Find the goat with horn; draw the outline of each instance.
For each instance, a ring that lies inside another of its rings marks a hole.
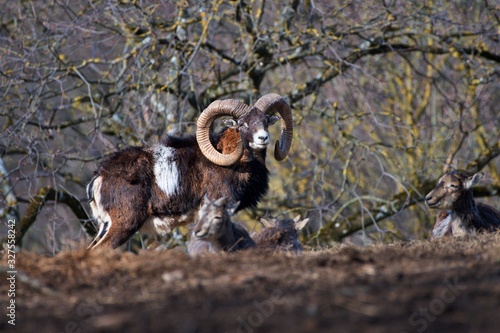
[[[270,93],[261,97],[252,107],[236,100],[217,100],[210,104],[202,113],[197,122],[196,136],[189,135],[180,137],[169,136],[160,143],[143,147],[130,147],[114,153],[105,159],[96,171],[87,188],[87,193],[94,218],[98,225],[98,234],[89,247],[107,246],[115,248],[123,244],[137,231],[147,224],[158,234],[163,235],[175,227],[192,222],[199,209],[201,200],[205,194],[212,199],[226,196],[233,202],[240,202],[238,210],[256,206],[269,189],[269,172],[265,164],[267,147],[270,142],[268,126],[277,122],[280,117],[271,114],[276,111],[281,117],[281,140],[276,141],[274,155],[277,160],[283,160],[287,155],[292,144],[293,132],[292,114],[289,105],[280,95]],[[229,116],[233,118],[224,122],[226,126],[217,133],[211,133],[210,129],[213,122],[221,116]]]

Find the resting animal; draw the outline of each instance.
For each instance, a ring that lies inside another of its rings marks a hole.
[[[261,221],[264,226],[265,227],[258,232],[253,234],[252,237],[257,245],[258,248],[282,251],[288,251],[298,253],[302,252],[302,246],[299,240],[299,236],[298,232],[304,228],[310,220],[308,218],[300,221],[300,214],[293,219],[287,218],[280,220],[272,217],[268,219],[262,217]]]
[[[198,219],[191,236],[188,246],[188,255],[195,256],[205,253],[232,252],[244,249],[255,247],[255,243],[243,226],[231,221],[231,217],[236,210],[239,203],[230,203],[228,197],[223,197],[213,201],[206,196],[198,213]]]
[[[500,211],[488,205],[476,202],[473,197],[472,187],[478,183],[482,178],[484,174],[481,172],[468,177],[465,173],[458,171],[451,171],[440,178],[437,185],[425,198],[425,202],[429,208],[445,211],[438,214],[432,234],[434,238],[440,238],[446,235],[460,236],[473,234],[479,231],[492,231],[500,229]]]

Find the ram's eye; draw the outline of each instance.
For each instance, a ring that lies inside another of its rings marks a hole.
[[[449,184],[448,187],[454,189],[458,189],[458,185],[453,184]]]

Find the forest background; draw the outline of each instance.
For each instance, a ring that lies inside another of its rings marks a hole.
[[[13,218],[17,225],[16,235],[25,248],[51,253],[88,243],[87,233],[93,233],[85,188],[99,162],[110,153],[130,145],[153,144],[168,134],[194,133],[196,119],[206,106],[216,99],[236,98],[250,104],[266,92],[282,94],[292,107],[296,129],[291,152],[284,162],[266,161],[271,172],[271,189],[256,209],[239,213],[235,220],[246,222],[249,229],[258,228],[258,218],[265,215],[310,217],[311,224],[303,241],[312,246],[324,246],[350,238],[364,243],[427,238],[436,212],[428,209],[422,200],[445,171],[457,168],[471,173],[484,171],[486,178],[474,191],[479,200],[499,207],[500,173],[500,5],[493,0],[425,1],[382,0],[308,1],[167,1],[17,0],[2,4],[0,27],[0,215],[2,225]],[[272,128],[272,139],[279,137],[278,128]],[[180,243],[179,237],[171,237],[168,244]]]

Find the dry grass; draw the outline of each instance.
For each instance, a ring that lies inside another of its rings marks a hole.
[[[161,252],[145,251],[137,255],[115,251],[76,251],[59,253],[56,257],[46,257],[23,251],[17,255],[18,276],[16,297],[18,318],[16,329],[20,327],[25,331],[58,332],[74,327],[84,332],[107,331],[133,332],[138,331],[223,332],[270,332],[276,329],[294,331],[330,331],[334,327],[342,331],[418,331],[424,327],[426,331],[482,332],[495,331],[494,316],[500,305],[500,233],[461,239],[446,239],[361,247],[346,245],[318,251],[305,251],[302,256],[254,251],[245,251],[228,255],[210,255],[192,259],[179,250]],[[450,284],[458,288],[453,302],[444,302],[440,297],[450,292]],[[421,309],[430,309],[432,317],[424,318]],[[2,291],[7,280],[1,279]],[[2,323],[0,328],[10,329]]]

